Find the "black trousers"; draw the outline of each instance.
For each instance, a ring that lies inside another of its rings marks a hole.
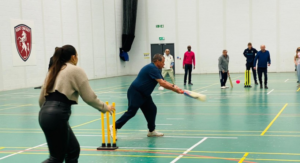
[[[253,74],[253,75],[255,82],[257,82],[257,78],[256,71],[253,66],[253,64],[249,63],[251,64],[246,64],[246,70],[250,70],[251,67]]]
[[[264,84],[267,85],[267,79],[268,81],[267,72],[267,68],[264,68],[258,67],[257,71],[258,69],[258,76],[260,84],[262,84],[262,74],[264,74]]]
[[[139,108],[141,109],[146,119],[148,124],[148,128],[150,132],[154,131],[155,129],[155,123],[157,111],[157,108],[155,104],[154,104],[151,96],[145,96],[133,88],[131,86],[128,90],[127,94],[128,102],[128,109],[116,122],[116,129],[121,129],[124,124],[133,117],[135,116]]]
[[[220,71],[219,72],[220,79],[221,87],[226,85],[227,80],[228,76],[228,73],[226,72],[222,73],[224,72]]]
[[[189,74],[189,80],[188,78],[189,82],[187,83],[191,83],[191,79],[192,73],[191,75],[192,69],[192,64],[185,64],[185,72],[184,79],[184,83],[186,83],[187,79],[187,74]]]
[[[71,106],[57,101],[46,101],[44,105],[41,109],[39,113],[39,123],[45,135],[48,144],[48,148],[50,153],[50,158],[42,163],[61,163],[65,161],[67,163],[78,163],[78,160],[80,152],[80,147],[78,142],[72,130],[69,125],[68,121],[71,114]]]

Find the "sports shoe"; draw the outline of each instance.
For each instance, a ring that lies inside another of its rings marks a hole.
[[[263,89],[263,87],[264,86],[260,85],[260,89]]]
[[[268,89],[268,87],[269,86],[265,85],[265,89]]]
[[[155,131],[149,132],[148,132],[147,136],[150,137],[161,137],[165,135],[162,133],[160,133],[154,130]]]
[[[113,125],[110,125],[110,133],[112,140],[113,138]],[[116,141],[117,139],[117,128],[116,130]]]
[[[193,85],[193,83],[189,83],[189,85]]]
[[[226,87],[224,86],[222,86],[221,89],[226,89]]]
[[[186,83],[183,84],[186,85]]]
[[[299,83],[299,81],[296,82]]]
[[[255,85],[258,85],[258,82],[255,82]]]

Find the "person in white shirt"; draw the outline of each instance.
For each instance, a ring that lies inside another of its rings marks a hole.
[[[169,74],[169,75],[171,79],[173,84],[175,84],[174,75],[173,67],[174,65],[174,60],[172,55],[170,55],[170,51],[171,50],[167,49],[166,48],[164,56],[165,60],[165,64],[162,70],[162,75],[164,79],[166,75]]]

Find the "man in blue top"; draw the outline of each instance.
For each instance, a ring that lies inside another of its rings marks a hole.
[[[128,90],[127,94],[128,102],[128,110],[116,122],[116,129],[120,129],[128,120],[135,116],[135,115],[140,107],[147,121],[149,131],[147,135],[149,137],[157,137],[165,135],[156,131],[155,130],[155,123],[157,108],[152,99],[151,94],[155,88],[158,83],[163,87],[178,93],[182,94],[182,90],[176,86],[164,80],[161,74],[161,70],[164,66],[164,56],[160,54],[155,54],[153,58],[153,63],[148,64],[141,69],[136,79],[132,83]],[[110,126],[112,132],[113,127]]]
[[[253,65],[254,69],[256,69],[256,64],[258,59],[258,63],[257,68],[260,85],[261,90],[262,88],[262,73],[264,73],[264,79],[265,89],[268,89],[267,82],[267,67],[270,66],[271,62],[270,55],[269,51],[265,50],[265,45],[261,45],[261,51],[258,52],[254,60],[254,64]]]
[[[257,80],[256,71],[253,66],[253,61],[254,63],[255,56],[257,52],[258,51],[254,48],[253,48],[251,43],[248,43],[248,48],[244,50],[244,53],[243,54],[246,58],[246,70],[248,70],[249,71],[251,67],[252,69],[253,75],[255,82],[256,85],[258,85]]]

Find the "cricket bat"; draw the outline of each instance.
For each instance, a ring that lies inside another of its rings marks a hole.
[[[202,101],[206,101],[206,95],[201,94],[194,92],[186,90],[184,90],[183,93],[185,95],[192,98]]]
[[[232,89],[233,87],[232,80],[231,79],[230,74],[227,75],[229,75],[229,79],[231,86]]]

